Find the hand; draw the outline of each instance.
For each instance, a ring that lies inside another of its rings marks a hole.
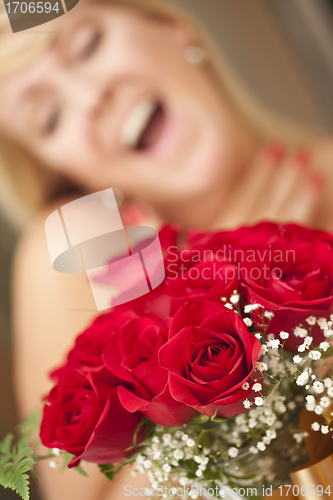
[[[223,212],[214,225],[213,229],[222,228],[234,228],[246,224],[252,224],[261,220],[266,220],[282,222],[295,222],[301,224],[311,224],[316,209],[321,196],[324,180],[321,175],[317,174],[312,170],[310,155],[305,150],[286,152],[281,146],[272,144],[261,150],[246,172],[239,177],[239,183],[227,199]]]

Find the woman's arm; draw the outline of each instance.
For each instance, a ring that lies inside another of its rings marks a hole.
[[[70,200],[62,200],[57,206],[53,206],[43,213],[23,237],[17,249],[14,263],[13,276],[14,371],[16,395],[20,417],[24,418],[32,411],[40,406],[43,395],[47,394],[52,385],[48,377],[50,370],[60,364],[73,343],[75,338],[88,324],[97,313],[91,290],[86,276],[82,274],[65,274],[54,271],[51,264],[46,243],[45,228],[45,220],[49,213]],[[79,475],[76,471],[70,470],[63,472],[57,469],[51,469],[47,461],[39,464],[37,472],[40,477],[42,494],[45,500],[104,500],[104,492],[109,491],[111,484],[99,471],[97,466],[90,464],[85,468],[89,474],[89,479]],[[109,493],[106,498],[112,498]]]

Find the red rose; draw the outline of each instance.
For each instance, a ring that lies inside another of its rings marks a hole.
[[[195,414],[194,410],[172,398],[168,385],[168,372],[160,366],[158,358],[159,349],[165,344],[168,336],[168,322],[161,323],[158,319],[143,317],[139,319],[135,319],[116,332],[110,340],[104,351],[104,358],[107,368],[119,378],[131,383],[131,387],[127,387],[123,384],[118,387],[119,398],[124,407],[130,412],[141,411],[148,419],[159,424],[167,426],[178,426],[190,420]]]
[[[238,267],[234,265],[213,260],[214,261],[201,262],[195,265],[182,274],[180,272],[176,280],[166,279],[164,294],[170,296],[170,315],[174,316],[179,309],[188,302],[196,300],[212,300],[220,303],[222,297],[230,298],[234,291],[239,289]]]
[[[168,342],[159,350],[160,365],[169,371],[169,382],[171,395],[177,400],[195,408],[201,413],[212,416],[217,412],[217,416],[228,418],[246,412],[243,401],[253,395],[253,391],[251,387],[247,390],[242,389],[243,384],[252,380],[255,375],[254,371],[261,347],[259,340],[252,334],[248,330],[241,318],[234,312],[215,302],[209,301],[194,301],[182,307],[175,316],[171,323]]]
[[[333,249],[327,242],[297,243],[286,242],[268,246],[254,262],[243,264],[242,275],[248,303],[258,303],[275,314],[269,325],[268,333],[272,333],[278,338],[281,331],[286,331],[291,334],[285,344],[285,348],[295,352],[298,346],[303,343],[303,339],[293,334],[295,327],[301,324],[307,326],[305,319],[311,316],[328,318],[333,311]],[[311,331],[314,347],[325,339],[323,332],[316,324]],[[261,310],[252,312],[252,319],[258,324],[262,323]]]
[[[116,385],[113,384],[114,376],[105,370],[84,374],[78,371],[73,370],[59,380],[58,384],[54,387],[47,398],[47,403],[44,408],[40,434],[41,441],[47,448],[58,448],[66,451],[76,456],[70,462],[69,467],[77,466],[81,459],[98,464],[113,463],[124,460],[135,451],[126,451],[133,443],[133,437],[136,429],[142,417],[139,413],[128,413],[119,402]],[[144,430],[140,429],[137,443],[144,438]]]
[[[105,314],[98,316],[86,330],[77,337],[74,348],[68,353],[66,364],[53,371],[50,375],[53,380],[57,380],[73,369],[78,368],[83,371],[90,370],[98,370],[104,366],[104,362],[102,358],[102,352],[104,347],[117,329],[125,324],[131,319],[138,316],[134,312],[129,309],[121,309],[118,308]]]

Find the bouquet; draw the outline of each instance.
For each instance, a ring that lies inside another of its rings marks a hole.
[[[132,464],[132,474],[146,473],[152,485],[148,492],[141,492],[145,497],[162,496],[166,498],[229,498],[242,497],[261,498],[289,484],[294,494],[304,494],[292,487],[289,472],[309,461],[306,440],[314,433],[332,441],[333,372],[329,359],[333,354],[333,235],[291,224],[262,223],[255,226],[215,233],[190,231],[185,236],[179,227],[165,227],[159,232],[165,260],[166,280],[150,293],[99,316],[77,339],[64,364],[51,373],[55,386],[46,398],[40,428],[40,440],[50,451],[50,467],[55,467],[63,454],[69,467],[80,469],[83,462],[94,462],[110,480],[125,465]],[[3,443],[0,452],[0,484],[11,487],[9,460],[1,460],[5,455]],[[35,459],[41,459],[26,445],[24,460],[31,460],[22,469],[25,476]],[[313,485],[316,495],[331,495],[330,485]],[[299,424],[301,411],[311,415],[311,424],[307,430]]]

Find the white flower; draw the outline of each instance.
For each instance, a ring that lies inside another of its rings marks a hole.
[[[332,387],[333,383],[332,379],[328,378],[327,377],[324,381],[324,384],[326,388],[328,388]]]
[[[230,448],[229,448],[228,452],[230,457],[235,458],[238,456],[239,450],[237,448],[233,447],[232,447]]]
[[[195,446],[195,441],[193,439],[189,438],[186,442],[186,444],[188,447],[192,447]]]
[[[333,321],[333,314],[330,315],[330,320]]]
[[[179,483],[183,486],[186,486],[189,481],[190,480],[186,477],[182,477],[179,479]]]
[[[317,405],[314,410],[314,411],[317,415],[321,415],[323,412],[323,407],[319,405]]]
[[[268,368],[267,364],[263,362],[256,362],[256,366],[255,368],[261,372],[264,371],[266,371]]]
[[[319,348],[325,352],[329,349],[330,345],[328,342],[325,341],[320,343]]]
[[[315,403],[315,399],[313,395],[307,395],[306,398],[305,398],[308,403]]]
[[[249,409],[251,406],[251,402],[247,399],[246,398],[243,402],[243,403],[245,409]]]
[[[285,340],[289,338],[289,333],[287,332],[281,331],[280,334],[281,339]]]
[[[331,329],[329,329],[324,332],[324,336],[327,338],[329,338],[333,336],[333,330]]]
[[[227,303],[226,302],[225,307],[231,310],[233,310],[233,305],[229,303]]]
[[[306,318],[306,322],[311,326],[315,325],[316,323],[316,317],[312,316],[308,316],[310,317]]]
[[[235,294],[230,297],[230,301],[232,304],[236,304],[238,303],[240,298],[239,294]]]
[[[274,317],[274,313],[271,311],[265,311],[264,313],[264,317],[266,317],[268,319],[272,319]]]
[[[312,429],[317,432],[318,431],[320,430],[320,424],[317,422],[313,422],[311,426]]]
[[[167,433],[165,434],[163,434],[162,438],[165,445],[169,444],[170,443],[172,438],[171,434]]]
[[[262,336],[260,333],[256,333],[254,336],[259,340],[263,337]]]
[[[328,408],[330,404],[330,398],[325,396],[324,396],[322,397],[321,397],[320,401],[320,405],[324,408]]]
[[[187,441],[189,437],[187,434],[183,434],[182,439],[183,441]]]
[[[325,388],[323,383],[319,381],[315,381],[312,387],[314,391],[318,394],[319,394],[323,393]]]
[[[251,327],[253,323],[252,319],[248,318],[244,318],[243,320],[245,324],[247,327]]]
[[[204,472],[200,469],[199,468],[196,472],[196,476],[198,477],[202,477],[203,473]]]
[[[259,449],[253,446],[251,446],[249,450],[250,453],[254,454],[258,454],[259,451],[257,450]]]
[[[327,392],[328,396],[332,398],[333,396],[333,387],[329,387],[331,388],[328,388]]]
[[[287,406],[290,411],[292,411],[296,409],[296,403],[293,401],[289,401],[291,402],[288,402]]]
[[[274,349],[278,349],[278,348],[280,344],[280,340],[278,339],[273,339],[268,341],[267,346]]]
[[[51,450],[53,455],[57,457],[61,456],[60,455],[60,449],[56,448],[52,448],[52,450]]]
[[[306,385],[309,379],[309,375],[307,371],[306,371],[301,374],[301,376],[300,374],[296,380],[296,384],[300,386],[302,386]]]
[[[57,462],[53,460],[52,460],[48,462],[49,467],[53,469],[57,468]]]
[[[256,397],[255,400],[255,404],[258,406],[262,406],[264,402],[263,398],[261,397]]]
[[[148,469],[151,468],[152,464],[151,460],[148,459],[144,461],[143,464],[144,468]]]
[[[300,364],[302,361],[302,357],[298,355],[295,355],[293,358],[294,363],[296,364]]]
[[[266,435],[268,439],[272,440],[276,438],[277,436],[277,434],[275,430],[270,430],[270,429],[266,431]]]
[[[259,356],[266,354],[267,350],[267,346],[266,345],[262,345],[259,353]]]
[[[267,448],[266,447],[264,443],[262,442],[258,442],[257,445],[258,450],[263,451]]]
[[[250,386],[248,382],[246,382],[242,385],[242,389],[246,391],[247,390],[248,390]]]
[[[329,429],[327,425],[323,425],[322,424],[321,429],[322,434],[326,434],[329,433]]]
[[[321,353],[318,351],[313,350],[315,351],[310,351],[308,356],[310,360],[319,360],[321,357]]]
[[[173,452],[173,457],[177,460],[182,460],[184,457],[184,452],[182,450],[178,449]]]
[[[323,317],[317,319],[317,323],[320,327],[322,330],[326,330],[327,328],[327,319]]]
[[[162,470],[167,473],[169,473],[171,470],[171,466],[169,464],[165,464],[162,466]]]
[[[306,337],[304,340],[304,345],[306,346],[310,346],[313,340],[313,337],[309,336],[310,337]]]
[[[251,428],[251,429],[256,427],[258,422],[257,421],[256,419],[252,418],[250,418],[248,424],[249,428]]]
[[[256,392],[260,392],[262,389],[262,384],[258,383],[255,383],[252,387],[252,389]]]
[[[304,344],[300,344],[302,345],[298,346],[298,352],[305,352],[305,345]]]
[[[308,333],[307,330],[298,326],[296,328],[295,326],[294,332],[293,332],[296,337],[304,338],[307,337]]]

